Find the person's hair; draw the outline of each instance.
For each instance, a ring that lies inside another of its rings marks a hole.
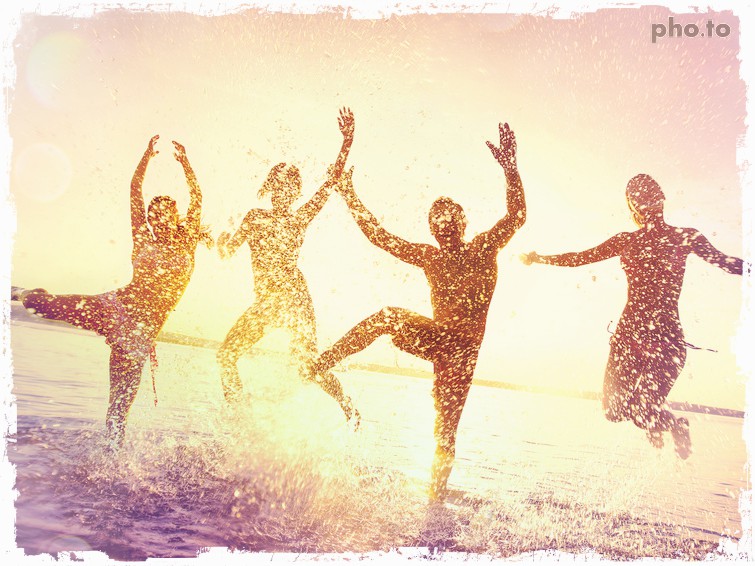
[[[276,188],[281,182],[279,176],[285,172],[287,167],[286,162],[282,162],[272,167],[266,179],[259,190],[257,195],[260,199],[264,198],[267,194],[272,194]],[[301,193],[301,176],[299,170],[295,165],[290,165],[286,173],[286,178],[293,190],[296,199]]]
[[[664,202],[665,196],[660,186],[650,175],[644,174],[638,174],[629,181],[626,188],[626,199],[637,209],[656,208]]]
[[[150,202],[147,208],[147,221],[149,225],[149,217],[151,212],[155,208],[167,205],[171,205],[175,206],[176,202],[173,198],[166,196],[155,196]]]
[[[446,209],[450,211],[452,215],[461,223],[462,227],[466,228],[466,216],[461,206],[449,197],[440,197],[435,200],[431,206],[428,216],[428,220],[432,221],[433,215],[437,214],[438,209]]]

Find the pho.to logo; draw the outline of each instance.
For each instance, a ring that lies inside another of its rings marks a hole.
[[[705,25],[701,27],[694,23],[690,23],[683,25],[680,23],[675,23],[673,17],[669,17],[668,24],[660,23],[656,23],[652,24],[652,42],[656,43],[657,39],[665,37],[673,38],[676,37],[727,37],[731,33],[731,29],[729,25],[724,23],[716,24],[709,19]]]

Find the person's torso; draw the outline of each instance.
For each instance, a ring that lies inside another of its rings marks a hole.
[[[629,241],[620,254],[620,261],[628,281],[628,295],[627,304],[622,315],[622,324],[629,325],[637,332],[678,333],[680,329],[678,303],[686,268],[686,260],[691,250],[686,244],[686,235],[684,229],[668,226],[651,230],[641,229],[630,234]]]
[[[194,254],[186,242],[178,241],[168,245],[144,239],[135,251],[133,258],[133,280],[126,286],[116,291],[118,297],[128,315],[138,321],[147,322],[152,326],[161,327],[170,311],[174,309],[186,289],[194,268]]]
[[[481,336],[484,332],[486,318],[497,280],[497,264],[495,251],[486,250],[480,241],[474,240],[453,251],[444,249],[432,248],[424,268],[431,291],[431,300],[435,320],[465,333]]]
[[[253,219],[247,242],[250,248],[255,290],[258,296],[297,293],[306,288],[303,276],[297,265],[306,227],[294,214],[278,215],[269,210],[258,210]]]

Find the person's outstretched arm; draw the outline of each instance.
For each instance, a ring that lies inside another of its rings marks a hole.
[[[199,239],[200,233],[200,228],[202,197],[200,188],[194,172],[189,162],[184,146],[174,140],[173,143],[175,149],[174,158],[182,165],[187,183],[190,193],[190,201],[187,213],[186,222],[186,228],[192,244],[196,245]]]
[[[704,235],[696,230],[689,230],[688,234],[688,241],[694,253],[707,262],[719,268],[728,273],[742,275],[743,271],[744,263],[742,259],[724,254],[714,247]]]
[[[334,185],[340,177],[343,171],[353,140],[355,125],[353,114],[349,108],[341,108],[338,120],[339,128],[343,136],[343,141],[337,158],[335,164],[329,167],[327,180],[310,200],[300,208],[297,214],[302,221],[307,225],[318,214],[323,207],[332,192]]]
[[[354,191],[352,178],[353,172],[353,167],[341,175],[341,181],[337,189],[346,202],[353,217],[359,227],[370,242],[374,245],[381,248],[404,262],[419,266],[423,266],[426,251],[431,247],[427,245],[411,243],[390,233],[381,226],[376,218],[364,205]]]
[[[253,224],[255,220],[256,210],[253,209],[248,212],[237,231],[233,235],[228,232],[224,232],[219,235],[217,239],[217,248],[219,256],[224,260],[234,255],[237,250],[248,238],[251,232]]]
[[[523,187],[517,166],[516,157],[516,151],[517,147],[514,133],[507,123],[499,125],[500,145],[497,147],[490,142],[486,142],[494,157],[502,167],[505,173],[507,186],[506,193],[507,214],[493,226],[484,236],[489,244],[500,250],[508,242],[517,230],[523,226],[526,220],[526,205]]]
[[[155,135],[150,140],[147,148],[136,168],[132,178],[130,190],[130,208],[131,214],[132,236],[134,247],[134,254],[138,245],[143,238],[150,238],[150,233],[147,225],[146,218],[145,205],[142,187],[148,163],[153,156],[157,155],[158,151],[153,149],[160,135]]]
[[[601,244],[587,250],[580,252],[575,252],[553,255],[541,255],[533,251],[527,254],[523,254],[519,257],[527,265],[534,263],[539,263],[560,266],[575,267],[597,262],[619,255],[628,242],[629,233],[619,233]]]

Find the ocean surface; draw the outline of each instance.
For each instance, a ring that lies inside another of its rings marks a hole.
[[[118,560],[140,561],[152,557],[190,557],[228,547],[229,552],[368,553],[410,547],[439,552],[509,557],[539,550],[597,554],[609,559],[731,557],[745,538],[740,510],[743,491],[750,489],[742,418],[689,413],[694,453],[684,462],[675,455],[670,437],[662,450],[652,448],[641,432],[630,425],[605,422],[597,401],[473,386],[460,424],[456,463],[449,485],[455,492],[449,504],[429,506],[425,495],[433,452],[431,380],[341,368],[337,374],[362,415],[362,425],[356,433],[349,429],[337,404],[315,385],[302,383],[281,356],[260,355],[240,361],[247,399],[234,411],[224,404],[214,350],[158,342],[157,406],[147,369],[130,416],[125,446],[115,456],[107,450],[103,432],[108,393],[108,349],[102,338],[69,327],[16,316],[10,327],[17,428],[7,441],[7,454],[16,472],[16,545],[27,555],[98,551]]]

